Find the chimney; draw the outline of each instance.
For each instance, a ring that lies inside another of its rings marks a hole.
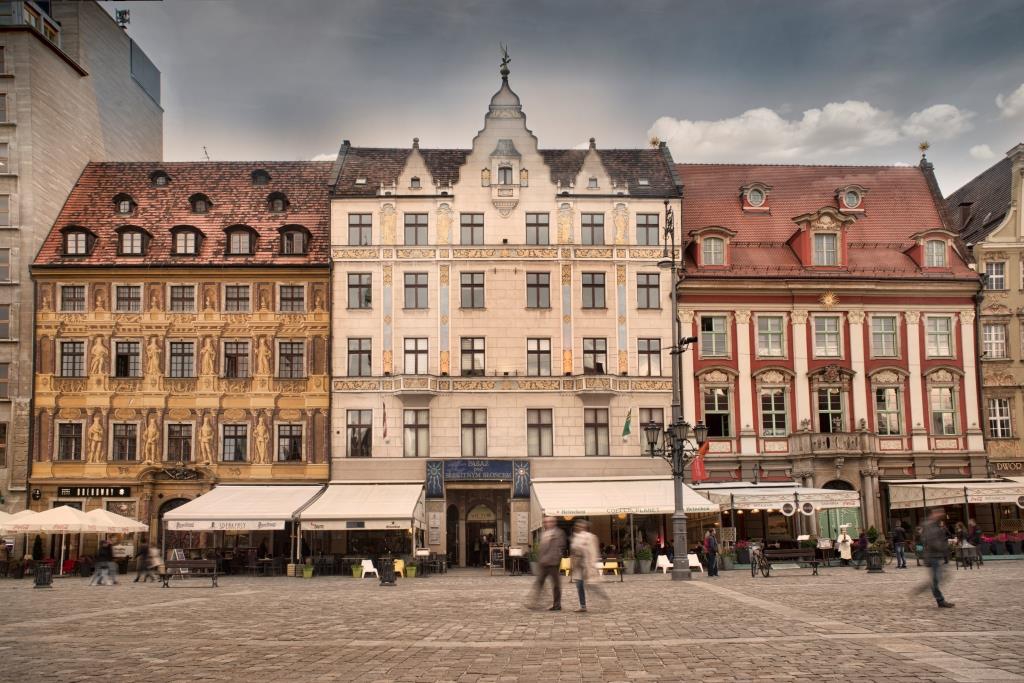
[[[960,228],[962,229],[966,227],[971,217],[971,208],[973,204],[972,202],[962,202],[959,204],[960,214]]]

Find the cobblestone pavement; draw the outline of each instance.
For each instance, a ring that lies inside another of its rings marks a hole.
[[[923,567],[872,575],[854,569],[823,569],[819,578],[802,569],[780,570],[767,579],[751,577],[748,571],[723,572],[722,577],[675,584],[666,576],[631,576],[602,583],[611,603],[592,598],[592,612],[577,615],[575,591],[563,583],[565,612],[526,610],[529,577],[490,577],[481,572],[455,571],[443,576],[398,580],[398,587],[380,587],[374,579],[223,578],[218,589],[199,579],[176,582],[167,590],[148,583],[88,588],[86,578],[55,579],[53,590],[34,589],[30,580],[0,580],[0,672],[8,681],[200,681],[356,680],[361,681],[666,681],[689,680],[718,681],[1024,681],[1023,562],[1004,561],[973,571],[950,571],[946,594],[957,608],[939,611],[928,594],[911,593],[927,577]]]

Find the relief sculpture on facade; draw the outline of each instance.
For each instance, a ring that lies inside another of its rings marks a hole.
[[[151,415],[148,421],[147,427],[143,435],[143,459],[146,464],[154,464],[159,458],[159,449],[160,431],[156,423],[155,417]]]
[[[615,228],[615,244],[620,245],[628,244],[629,240],[628,231],[628,211],[625,204],[620,203],[615,205],[613,212],[613,221]]]
[[[211,464],[213,460],[213,449],[214,431],[211,425],[210,417],[207,413],[204,417],[203,423],[199,431],[198,440],[200,460],[203,464]]]
[[[573,222],[572,209],[569,204],[562,204],[559,209],[558,218],[558,242],[561,244],[571,244],[573,241]]]
[[[258,420],[255,427],[253,436],[254,438],[254,463],[259,464],[269,464],[268,449],[268,444],[269,434],[267,429],[265,416],[261,416]]]
[[[100,463],[104,461],[104,430],[100,414],[98,413],[93,416],[92,422],[88,431],[88,443],[87,462],[92,463]]]
[[[396,236],[396,224],[397,216],[395,207],[391,204],[385,204],[381,211],[381,218],[382,244],[395,244]]]

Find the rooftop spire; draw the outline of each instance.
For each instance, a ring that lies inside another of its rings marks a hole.
[[[508,66],[511,60],[508,53],[507,45],[499,44],[502,52],[502,57],[500,67],[500,71],[503,81],[506,81],[510,73]]]

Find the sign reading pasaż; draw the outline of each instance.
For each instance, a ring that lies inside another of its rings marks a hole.
[[[88,486],[64,486],[58,487],[57,494],[60,497],[131,497],[132,487],[108,486],[104,487]]]

